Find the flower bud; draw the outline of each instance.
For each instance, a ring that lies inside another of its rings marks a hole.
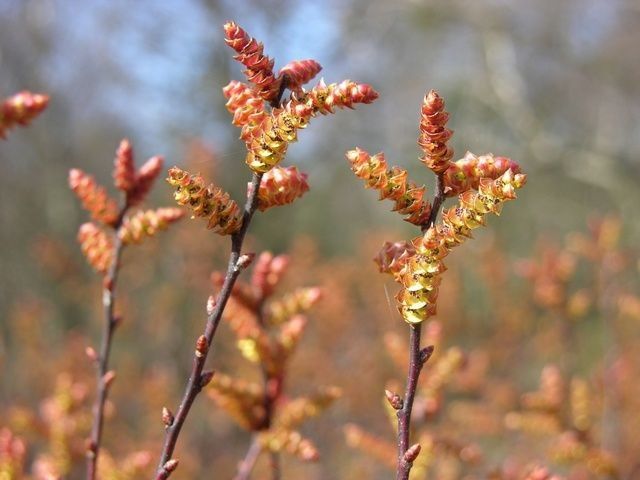
[[[162,420],[165,427],[169,427],[173,425],[174,419],[175,419],[173,414],[167,407],[163,407],[162,410]]]

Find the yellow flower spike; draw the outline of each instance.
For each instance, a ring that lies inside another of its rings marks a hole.
[[[113,243],[111,237],[97,225],[91,222],[80,225],[77,237],[82,252],[91,266],[99,273],[105,274],[111,265],[113,257]]]
[[[479,192],[467,191],[460,195],[458,205],[443,212],[441,225],[428,229],[426,233],[412,242],[416,252],[406,260],[403,270],[397,277],[403,288],[397,297],[399,310],[407,323],[419,323],[435,314],[440,276],[447,269],[442,261],[452,248],[472,237],[472,231],[486,224],[486,214],[491,213],[499,214],[503,202],[515,198],[515,190],[525,184],[526,177],[522,174],[515,174],[509,169],[496,180],[484,179],[480,181]],[[367,158],[359,152],[351,153],[353,159]]]
[[[570,391],[570,402],[572,422],[576,429],[582,432],[587,432],[591,426],[591,397],[588,384],[585,380],[578,378],[574,378],[571,380]]]
[[[179,220],[183,217],[184,212],[177,208],[160,208],[155,210],[141,211],[132,216],[125,218],[123,224],[118,233],[124,244],[141,243],[144,238],[153,236],[159,231],[167,229],[169,225]]]
[[[403,215],[407,215],[406,221],[418,225],[423,225],[427,220],[431,212],[431,206],[428,201],[423,200],[425,189],[408,180],[408,171],[395,166],[388,169],[386,160],[382,152],[372,156],[362,149],[357,148],[348,152],[346,156],[350,163],[352,171],[360,178],[365,181],[365,187],[379,190],[379,200],[389,199],[395,202],[393,210]]]
[[[248,360],[253,363],[258,363],[260,359],[260,356],[257,349],[257,345],[255,339],[247,337],[249,338],[244,338],[237,341],[237,346],[243,356]]]
[[[287,402],[282,408],[276,419],[276,426],[288,429],[296,428],[302,424],[307,420],[320,414],[342,395],[341,388],[331,386],[329,387],[323,387],[313,394],[307,397],[300,397]]]
[[[193,175],[174,166],[169,171],[168,183],[176,189],[174,196],[177,203],[192,209],[192,218],[201,217],[208,219],[207,227],[222,235],[232,234],[238,230],[242,223],[242,215],[236,202],[230,199],[229,194],[218,187],[211,185],[206,186],[203,178],[198,175]]]

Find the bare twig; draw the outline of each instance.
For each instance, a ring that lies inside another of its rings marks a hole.
[[[113,228],[114,232],[114,252],[110,267],[103,281],[103,297],[104,323],[101,347],[99,355],[96,360],[97,364],[97,394],[93,408],[93,421],[91,433],[86,450],[87,466],[86,479],[91,480],[96,479],[98,457],[101,443],[104,418],[104,408],[109,388],[115,377],[115,372],[109,370],[109,359],[113,335],[119,323],[118,319],[115,315],[115,303],[116,297],[115,292],[119,271],[121,254],[124,247],[123,242],[119,237],[118,231],[129,205],[125,204],[121,209],[116,223]]]
[[[409,368],[407,376],[407,383],[402,408],[397,412],[398,422],[398,439],[397,480],[407,480],[414,460],[416,455],[408,455],[410,451],[415,449],[409,447],[410,425],[412,408],[418,383],[419,376],[423,366],[431,355],[434,347],[430,346],[420,350],[421,324],[410,325],[410,335]]]
[[[256,437],[254,437],[250,447],[247,452],[243,460],[239,463],[238,468],[238,472],[234,479],[235,480],[248,480],[253,469],[261,452],[262,448]]]
[[[193,361],[191,373],[180,405],[172,422],[166,426],[165,439],[156,475],[157,480],[168,478],[172,472],[166,472],[165,466],[171,459],[182,427],[188,415],[195,398],[210,378],[210,374],[203,371],[209,349],[233,287],[242,269],[238,262],[247,230],[257,207],[258,193],[262,174],[254,172],[251,184],[250,191],[244,208],[242,225],[238,232],[234,233],[231,237],[231,252],[226,275],[221,289],[217,297],[215,307],[208,317],[203,335],[205,342],[198,342]]]
[[[280,480],[281,478],[280,459],[280,455],[276,452],[270,452],[270,460],[271,480]]]

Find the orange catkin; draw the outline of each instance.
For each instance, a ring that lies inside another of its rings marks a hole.
[[[421,161],[436,174],[441,174],[447,169],[454,152],[447,144],[453,133],[453,132],[445,127],[450,115],[444,110],[445,102],[435,90],[430,90],[424,99],[421,111],[420,134],[418,143],[424,153]]]
[[[246,67],[245,74],[249,82],[255,85],[258,93],[264,100],[269,101],[275,98],[279,91],[280,83],[273,73],[273,67],[274,61],[267,56],[263,54],[263,44],[248,35],[243,29],[233,22],[229,22],[224,25],[225,43],[238,53],[234,58]]]
[[[34,93],[27,91],[23,91],[5,99],[0,106],[0,138],[6,138],[6,131],[18,125],[26,126],[47,107],[49,100],[48,95]]]
[[[89,264],[99,273],[106,273],[111,264],[113,256],[113,243],[110,237],[100,228],[92,222],[88,222],[81,225],[78,232],[77,239],[80,244],[82,253],[84,254]]]
[[[104,188],[98,185],[92,176],[79,169],[72,169],[69,173],[68,182],[70,187],[81,201],[83,208],[89,212],[94,219],[108,225],[114,225],[118,217],[118,208],[116,202],[108,196]]]
[[[228,235],[238,231],[242,223],[242,215],[236,202],[230,199],[230,195],[218,187],[211,185],[206,186],[203,178],[198,175],[193,175],[174,166],[169,171],[168,183],[175,188],[174,198],[178,204],[186,206],[191,209],[193,217],[202,217],[208,219],[208,228],[222,235]]]
[[[141,211],[130,217],[126,217],[118,233],[124,244],[139,244],[147,237],[152,237],[159,231],[166,229],[171,224],[178,221],[184,216],[184,212],[178,208],[160,208],[153,210]]]
[[[263,175],[258,192],[258,207],[262,212],[272,207],[286,205],[294,202],[297,198],[301,197],[309,190],[309,186],[307,182],[308,174],[299,171],[295,166],[288,167],[275,167]]]

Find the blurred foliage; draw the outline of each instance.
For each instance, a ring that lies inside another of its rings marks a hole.
[[[389,292],[370,260],[384,240],[408,237],[408,229],[349,173],[343,152],[356,145],[385,151],[390,162],[407,168],[415,179],[425,178],[415,145],[420,101],[428,88],[437,88],[447,100],[454,147],[465,145],[478,154],[489,151],[517,159],[530,177],[516,208],[509,208],[482,238],[446,273],[440,307],[444,348],[461,346],[468,370],[486,364],[486,380],[466,391],[456,379],[434,419],[425,414],[425,433],[451,432],[457,445],[479,444],[484,460],[476,465],[460,462],[460,449],[451,449],[429,468],[483,476],[500,465],[506,473],[537,459],[575,478],[590,478],[585,466],[562,466],[546,455],[550,438],[571,429],[568,412],[561,412],[557,430],[538,437],[503,429],[532,413],[519,394],[535,390],[543,366],[556,363],[567,386],[573,376],[588,382],[595,411],[587,452],[602,447],[616,457],[621,472],[629,475],[638,456],[638,343],[637,252],[628,248],[638,237],[637,215],[640,141],[640,8],[634,0],[448,1],[243,2],[167,1],[133,9],[128,1],[94,2],[29,0],[0,2],[0,97],[26,88],[51,94],[50,109],[29,128],[14,132],[9,142],[0,143],[0,245],[0,407],[2,422],[28,443],[25,461],[67,468],[81,457],[94,376],[83,351],[100,330],[99,283],[84,264],[74,238],[82,215],[65,183],[68,170],[77,165],[106,181],[117,141],[127,135],[143,158],[157,153],[217,181],[239,198],[248,178],[243,147],[229,121],[220,90],[238,72],[222,42],[221,25],[234,18],[267,45],[269,55],[278,58],[317,58],[328,82],[348,76],[373,85],[382,95],[376,104],[304,132],[287,159],[309,173],[311,191],[294,206],[266,212],[252,227],[251,250],[291,251],[293,261],[288,286],[319,285],[326,291],[291,367],[292,393],[307,392],[309,380],[341,386],[344,398],[311,427],[323,460],[313,467],[286,460],[284,478],[388,478],[391,473],[365,456],[344,448],[342,427],[349,422],[392,441],[382,405],[382,388],[390,378],[400,382],[403,376],[384,353],[384,334],[404,331]],[[119,475],[134,475],[154,463],[162,434],[160,407],[175,404],[185,378],[193,340],[200,332],[210,270],[223,266],[228,245],[187,221],[180,228],[134,252],[126,252],[121,289],[125,323],[116,340],[113,363],[118,372],[105,439]],[[249,437],[203,397],[189,420],[179,453],[182,476],[201,477],[210,467],[230,477]],[[233,347],[233,335],[226,328],[216,340],[211,364],[217,369],[250,378]],[[621,222],[619,243],[593,247],[598,228],[585,238],[588,220],[612,212]],[[170,187],[161,187],[151,200],[166,205]],[[21,449],[3,433],[0,444]],[[526,272],[525,282],[512,274]],[[512,265],[517,256],[530,260]]]

